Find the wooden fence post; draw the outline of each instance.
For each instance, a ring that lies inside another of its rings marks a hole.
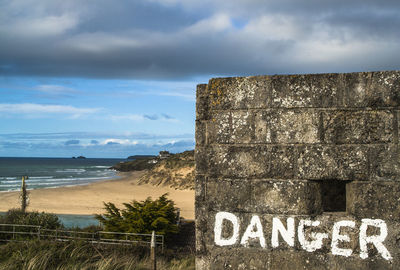
[[[156,240],[155,231],[152,231],[151,242],[150,246],[151,248],[151,255],[150,253],[151,261],[151,268],[152,270],[156,270]]]

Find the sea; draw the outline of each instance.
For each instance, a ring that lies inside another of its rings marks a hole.
[[[109,179],[118,178],[115,170],[109,168],[118,163],[127,160],[125,159],[87,158],[83,159],[63,158],[18,158],[0,157],[0,192],[15,191],[21,189],[21,180],[23,176],[28,176],[27,185],[27,189],[52,188],[67,186],[85,185],[96,181],[100,181]]]
[[[0,192],[16,191],[21,189],[21,180],[23,176],[28,176],[26,183],[28,190],[44,188],[52,188],[68,186],[86,185],[93,182],[118,178],[116,171],[109,168],[119,162],[128,161],[125,159],[89,158],[82,159],[64,158],[18,158],[0,157]],[[99,225],[99,222],[95,219],[93,215],[68,215],[56,214],[65,227],[85,227],[91,225]],[[0,215],[5,213],[0,212]]]

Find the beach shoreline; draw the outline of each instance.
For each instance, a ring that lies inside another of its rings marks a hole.
[[[169,194],[168,198],[172,199],[180,210],[181,216],[187,219],[194,219],[194,190],[178,190],[164,186],[155,186],[148,184],[138,184],[138,180],[144,173],[144,171],[133,171],[135,172],[118,173],[119,178],[103,180],[90,183],[86,185],[69,186],[53,188],[39,189],[30,190],[29,193],[30,202],[28,207],[28,211],[35,211],[59,214],[86,215],[100,214],[104,213],[103,202],[112,202],[118,207],[123,207],[122,203],[126,203],[135,200],[141,201],[149,197],[156,199],[160,196],[165,193]],[[18,191],[0,192],[0,211],[5,212],[13,208],[18,208],[20,204]]]

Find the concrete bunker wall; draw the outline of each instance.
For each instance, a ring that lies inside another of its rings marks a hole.
[[[211,79],[207,85],[199,85],[197,89],[196,120],[196,269],[400,269],[400,172],[399,130],[400,108],[400,72],[370,72],[366,73],[240,77]]]

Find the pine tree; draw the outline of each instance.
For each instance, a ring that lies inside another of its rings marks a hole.
[[[118,209],[112,202],[104,203],[106,213],[103,215],[96,215],[96,217],[103,225],[106,231],[137,233],[149,234],[153,231],[161,235],[169,235],[178,232],[177,219],[177,210],[173,201],[167,198],[168,194],[164,194],[156,200],[152,200],[149,196],[145,201],[138,201],[134,200],[130,203],[124,203],[125,209]]]

